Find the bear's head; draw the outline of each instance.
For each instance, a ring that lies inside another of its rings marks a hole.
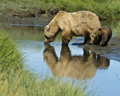
[[[98,28],[93,34],[95,37],[102,34],[102,28]]]
[[[51,29],[49,25],[48,24],[45,28],[45,33],[44,31],[45,39],[45,43],[49,43],[55,40],[55,35],[54,30]]]
[[[54,41],[56,37],[56,36],[58,33],[60,28],[59,28],[57,24],[55,25],[51,23],[45,27],[45,33],[44,31],[45,39],[45,43],[49,43]]]
[[[90,34],[91,42],[91,44],[95,44],[97,42],[97,38],[102,32],[102,30],[103,29],[99,28],[98,29],[94,31],[94,32]]]

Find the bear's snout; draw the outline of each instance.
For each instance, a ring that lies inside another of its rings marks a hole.
[[[46,34],[45,37],[46,39],[50,39],[49,38]]]
[[[46,44],[51,42],[49,40],[45,38],[44,44],[45,43]]]

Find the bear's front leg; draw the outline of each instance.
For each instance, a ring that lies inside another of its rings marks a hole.
[[[99,45],[102,47],[107,45],[106,41],[107,43],[107,37],[105,35],[101,37],[103,38],[102,39]]]
[[[72,39],[71,30],[70,32],[69,28],[65,28],[62,33],[62,44],[63,44],[67,45],[70,41]]]
[[[94,40],[93,44],[95,45],[99,45],[102,39],[102,37],[100,36],[96,36],[96,38]]]
[[[84,40],[83,44],[90,44],[90,37],[89,36],[85,36],[85,40]]]

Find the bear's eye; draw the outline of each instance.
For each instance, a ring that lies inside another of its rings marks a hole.
[[[94,35],[91,36],[94,37]]]
[[[94,34],[96,34],[95,32]]]

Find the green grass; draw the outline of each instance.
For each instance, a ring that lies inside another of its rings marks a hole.
[[[120,0],[0,0],[0,7],[1,5],[0,14],[3,15],[9,15],[21,17],[34,16],[32,15],[36,16],[36,14],[40,16],[47,16],[47,17],[55,14],[57,12],[55,11],[61,10],[70,11],[87,10],[91,11],[95,13],[102,19],[120,19],[120,9],[119,4],[120,6]]]
[[[3,96],[88,96],[90,95],[84,92],[87,89],[83,88],[79,88],[81,87],[80,83],[79,85],[74,85],[74,87],[72,82],[70,83],[65,82],[64,84],[61,80],[58,80],[52,77],[49,78],[47,75],[43,78],[44,77],[41,77],[38,79],[32,75],[26,72],[22,71],[16,71],[18,72],[11,71],[7,77],[6,79],[5,77],[7,74],[5,72],[0,75],[0,95]]]
[[[10,39],[8,38],[10,37],[6,36],[5,32],[4,34],[3,32],[2,35],[0,31],[0,73],[1,72],[5,70],[10,71],[12,69],[16,70],[22,68],[23,68],[23,61],[19,52],[17,49],[17,47],[16,47],[14,42]],[[4,32],[3,31],[3,30],[0,30],[1,31]]]
[[[69,82],[69,83],[62,80],[58,78],[52,77],[49,76],[49,74],[44,77],[42,77],[42,76],[38,78],[37,75],[32,73],[26,69],[24,64],[23,63],[23,59],[20,57],[22,56],[18,50],[15,43],[4,33],[4,30],[0,30],[0,96],[87,96],[91,95],[89,93],[85,93],[85,91],[87,87],[82,87],[82,85],[80,83],[75,85],[74,82]]]
[[[115,37],[119,39],[120,39],[120,27],[115,27],[117,28],[114,28],[112,29],[114,36]],[[118,25],[120,26],[120,24]]]

